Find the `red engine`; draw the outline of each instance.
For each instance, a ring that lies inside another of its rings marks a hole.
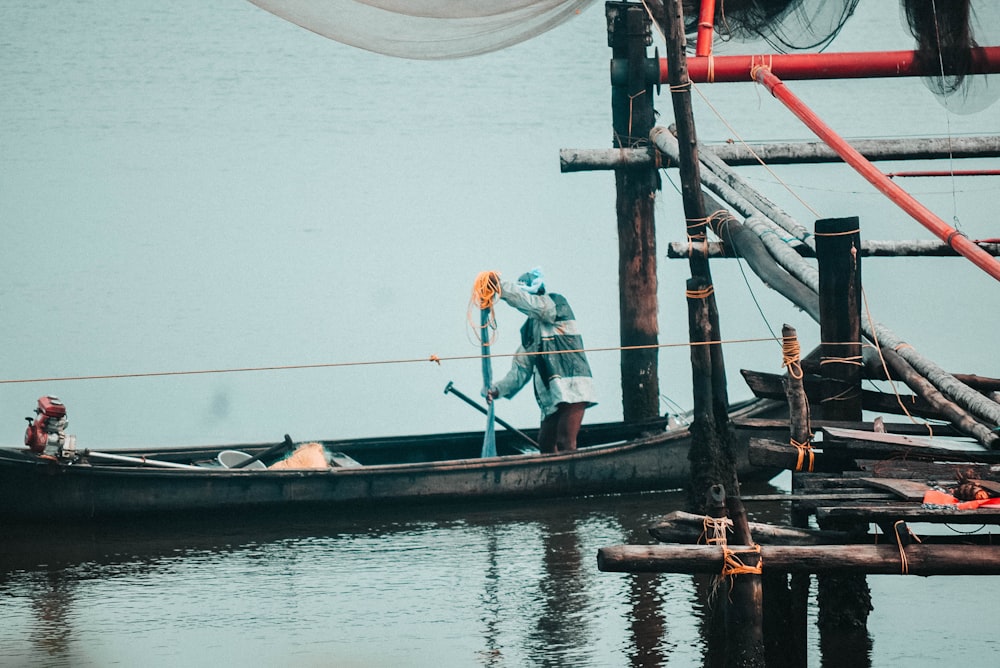
[[[35,418],[27,417],[28,424],[25,435],[25,443],[34,453],[43,454],[49,449],[48,454],[57,454],[66,440],[65,431],[68,425],[65,405],[55,396],[43,396],[38,399]]]

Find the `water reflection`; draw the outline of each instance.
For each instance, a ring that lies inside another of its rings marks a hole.
[[[646,530],[659,516],[683,506],[682,493],[663,493],[560,501],[450,508],[377,509],[328,517],[323,512],[185,519],[65,527],[40,533],[35,527],[0,527],[0,593],[6,600],[0,643],[23,663],[90,665],[128,661],[142,645],[164,664],[231,662],[234,643],[218,641],[236,627],[241,630],[240,651],[260,665],[286,665],[289,653],[306,656],[322,665],[470,665],[497,668],[526,665],[633,666],[697,665],[706,660],[701,595],[690,575],[604,574],[596,569],[596,551],[607,544],[651,542]]]

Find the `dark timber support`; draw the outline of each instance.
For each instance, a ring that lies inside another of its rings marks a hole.
[[[624,167],[616,169],[617,211],[619,246],[620,336],[622,346],[621,375],[624,421],[634,422],[659,415],[657,288],[654,199],[659,182],[655,165],[634,168]],[[648,135],[654,124],[653,86],[647,72],[646,48],[651,42],[651,23],[642,5],[624,2],[607,2],[606,7],[609,45],[612,49],[612,103],[615,148],[643,148],[649,145]]]
[[[821,401],[822,418],[830,420],[862,420],[861,385],[863,368],[861,352],[861,280],[859,219],[855,217],[817,220],[815,227],[816,249],[819,272],[820,326],[823,376],[839,381],[848,388],[823,397]],[[825,657],[832,659],[834,653],[844,665],[862,666],[870,665],[867,619],[871,609],[871,596],[864,574],[820,575],[818,582],[820,645]]]
[[[700,248],[707,241],[708,215],[702,195],[697,139],[691,103],[690,81],[687,74],[683,15],[679,0],[663,2],[667,50],[670,66],[668,77],[676,126],[683,205],[687,238],[691,243],[689,262],[691,273],[687,291],[689,306],[689,336],[692,343],[692,370],[694,390],[694,418],[690,455],[692,463],[691,499],[699,498],[708,489],[724,489],[728,515],[733,522],[734,541],[753,546],[746,511],[741,501],[733,454],[735,437],[728,415],[728,397],[718,312],[708,260]],[[752,570],[759,568],[759,556],[753,552],[739,556],[749,571],[732,575],[730,596],[722,600],[726,611],[726,665],[731,666],[765,666],[762,624],[762,591],[760,574]]]

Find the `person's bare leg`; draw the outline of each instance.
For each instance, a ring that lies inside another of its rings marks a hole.
[[[543,453],[552,453],[556,452],[557,442],[557,435],[559,427],[559,421],[560,411],[555,412],[542,420],[538,436],[539,449]]]
[[[557,452],[577,450],[577,438],[587,405],[583,402],[571,404],[561,403],[557,412],[558,420],[558,427],[556,431],[556,438],[555,447]]]

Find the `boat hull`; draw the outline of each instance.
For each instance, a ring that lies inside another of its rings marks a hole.
[[[0,515],[10,520],[69,520],[156,514],[207,513],[315,506],[327,508],[392,504],[453,503],[636,492],[684,487],[688,479],[690,434],[684,427],[610,444],[584,447],[572,453],[507,455],[483,459],[478,457],[312,469],[236,469],[210,465],[199,469],[153,468],[149,466],[93,463],[67,465],[41,459],[23,449],[0,449]],[[178,449],[169,451],[129,451],[135,457],[211,462],[219,447]],[[388,444],[372,439],[353,442],[324,442],[328,450],[344,450],[364,461],[378,460],[374,453],[389,450]],[[775,473],[749,466],[744,443],[738,454],[742,479],[769,477]],[[449,448],[467,451],[473,435],[452,438]],[[267,443],[244,447],[248,453],[266,450]],[[430,450],[432,438],[422,446]]]

